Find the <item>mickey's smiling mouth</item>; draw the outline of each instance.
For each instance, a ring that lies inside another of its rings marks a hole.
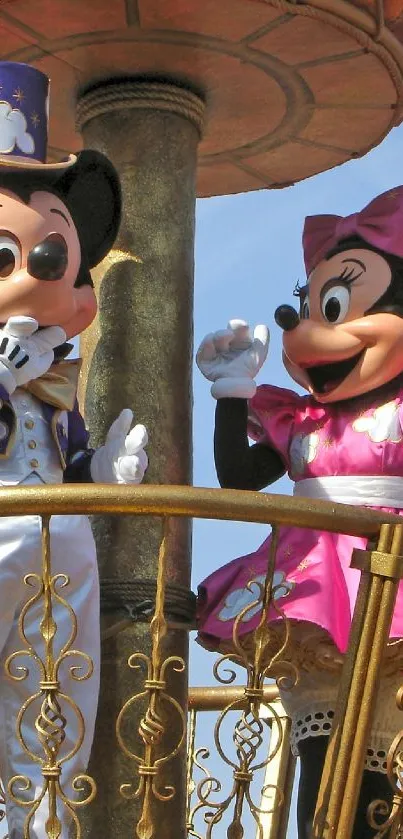
[[[305,368],[305,373],[307,374],[314,391],[319,394],[326,394],[331,392],[342,383],[347,376],[354,368],[366,350],[362,351],[350,358],[335,363],[318,365]]]

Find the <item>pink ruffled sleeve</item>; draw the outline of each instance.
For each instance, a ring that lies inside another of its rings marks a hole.
[[[301,406],[303,399],[294,392],[289,390],[268,385],[263,385],[258,387],[256,394],[249,402],[248,429],[248,436],[256,442],[266,443],[280,454],[284,461],[285,465],[289,467],[289,449],[294,430],[296,413]]]
[[[403,388],[400,388],[397,394],[398,404],[398,412],[401,430],[403,431]]]

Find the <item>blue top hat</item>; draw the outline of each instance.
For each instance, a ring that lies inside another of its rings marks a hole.
[[[33,169],[47,172],[64,170],[75,163],[76,157],[72,154],[67,161],[54,164],[46,164],[49,110],[49,94],[50,82],[47,76],[34,67],[21,63],[0,61],[0,167],[12,169]]]
[[[24,179],[40,180],[41,187],[50,184],[69,209],[79,236],[81,246],[89,269],[97,265],[111,248],[119,228],[121,208],[121,193],[119,179],[114,167],[104,155],[99,152],[87,149],[59,163],[46,163],[48,120],[49,79],[40,71],[29,65],[4,61],[0,61],[0,189],[5,183],[12,189],[13,182],[21,175]]]

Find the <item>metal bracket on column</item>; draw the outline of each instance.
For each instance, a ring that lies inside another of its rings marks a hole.
[[[379,551],[370,551],[355,549],[352,556],[351,567],[359,570],[368,572],[377,575],[398,580],[403,579],[403,556],[399,556]]]

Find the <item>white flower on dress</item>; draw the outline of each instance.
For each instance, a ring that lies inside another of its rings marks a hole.
[[[318,451],[320,439],[319,435],[316,433],[312,433],[307,435],[297,434],[292,440],[289,451],[292,470],[293,474],[302,474],[307,463],[311,463],[314,459]]]
[[[399,406],[394,400],[381,406],[376,409],[368,416],[363,416],[356,419],[353,423],[353,429],[357,432],[362,433],[366,433],[372,441],[377,443],[386,442],[399,443],[403,438],[399,415]]]
[[[224,622],[229,621],[233,621],[249,604],[251,607],[242,618],[242,623],[247,622],[255,615],[262,610],[262,591],[265,583],[266,575],[259,575],[249,580],[249,588],[246,587],[233,590],[225,599],[224,605],[218,614],[218,619]],[[273,576],[272,589],[272,599],[276,600],[287,595],[295,586],[295,583],[286,580],[284,573],[276,571]]]

